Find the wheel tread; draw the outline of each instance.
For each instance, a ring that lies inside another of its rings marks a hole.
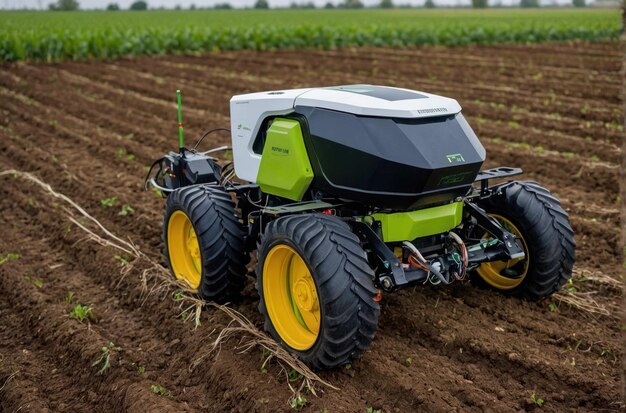
[[[552,195],[550,191],[533,181],[516,181],[503,188],[501,195],[488,199],[482,206],[489,212],[500,213],[519,222],[523,222],[532,239],[526,239],[527,243],[534,243],[533,249],[540,248],[530,258],[536,262],[532,266],[533,273],[531,278],[512,290],[502,292],[509,295],[515,295],[532,300],[538,300],[552,294],[557,291],[571,278],[573,266],[575,262],[575,243],[571,226],[567,214],[563,209],[558,199]]]
[[[279,218],[267,225],[259,251],[259,262],[257,272],[262,279],[263,257],[273,245],[272,241],[278,239],[288,239],[300,248],[303,256],[315,274],[318,292],[324,313],[324,331],[310,352],[295,352],[309,365],[315,369],[329,369],[351,362],[360,356],[373,339],[380,310],[378,303],[373,300],[377,292],[373,284],[373,271],[369,266],[366,255],[361,246],[358,237],[352,233],[349,226],[339,218],[320,214],[305,214]],[[257,282],[257,288],[261,297],[259,308],[265,319],[266,329],[280,342],[280,338],[274,329],[266,309],[263,297],[262,280]]]
[[[223,303],[235,300],[243,288],[246,271],[246,264],[249,258],[244,252],[242,224],[236,216],[234,204],[230,196],[223,188],[210,185],[203,185],[181,188],[171,193],[167,199],[162,238],[165,242],[165,249],[164,253],[167,265],[171,268],[167,246],[167,221],[172,213],[177,210],[181,210],[189,216],[201,246],[203,261],[203,272],[198,294],[202,299]]]

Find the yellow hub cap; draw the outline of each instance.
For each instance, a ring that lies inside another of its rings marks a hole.
[[[193,289],[199,288],[202,272],[202,263],[199,243],[191,222],[187,215],[181,211],[175,211],[169,218],[167,234],[168,250],[171,265],[176,278],[183,280]]]
[[[320,327],[320,306],[315,283],[307,266],[299,254],[291,247],[282,244],[273,247],[267,254],[263,267],[263,294],[266,307],[270,318],[275,329],[284,342],[292,348],[298,350],[306,350],[313,346],[317,339]]]
[[[477,270],[478,274],[489,284],[497,289],[508,290],[516,287],[521,284],[528,272],[529,264],[529,254],[526,242],[518,228],[509,220],[499,215],[491,214],[504,228],[522,240],[525,257],[506,261],[500,261],[488,262],[481,264]],[[486,233],[483,238],[490,237]]]

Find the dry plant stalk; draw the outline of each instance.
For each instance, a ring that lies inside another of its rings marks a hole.
[[[597,314],[605,316],[611,316],[611,312],[605,307],[592,298],[589,293],[573,292],[563,292],[561,291],[554,294],[553,297],[561,302],[565,303],[582,311],[593,314]]]
[[[3,384],[0,388],[0,393],[2,393],[9,382],[15,378],[17,376],[18,372],[13,372],[13,373],[9,375]]]
[[[206,358],[216,351],[219,353],[222,344],[230,338],[234,336],[241,335],[244,337],[238,347],[242,353],[258,346],[268,351],[271,356],[281,361],[304,377],[304,383],[314,395],[313,382],[318,382],[332,389],[339,390],[338,388],[322,379],[312,371],[301,361],[288,352],[275,341],[259,330],[244,315],[230,307],[213,303],[206,303],[206,305],[216,308],[226,314],[231,320],[228,326],[221,330],[217,337],[213,342],[210,350],[192,363],[191,370],[196,367]],[[290,387],[295,394],[295,390],[290,386]]]
[[[611,288],[618,290],[622,290],[622,282],[603,273],[598,271],[580,270],[574,270],[574,275],[583,279],[580,281],[589,281],[605,285]]]
[[[121,271],[122,279],[142,262],[147,266],[142,272],[140,277],[144,291],[143,305],[148,296],[155,294],[167,294],[175,290],[182,290],[183,292],[179,307],[183,315],[186,311],[189,319],[193,319],[196,327],[200,326],[200,319],[202,308],[206,306],[211,306],[225,313],[231,320],[228,326],[221,330],[210,351],[193,362],[190,368],[194,368],[204,359],[215,351],[220,349],[222,344],[234,335],[243,335],[242,344],[239,348],[244,352],[256,346],[264,347],[274,357],[287,365],[303,376],[303,384],[315,395],[313,383],[318,382],[332,389],[339,390],[338,388],[322,379],[308,368],[304,363],[286,351],[276,342],[258,329],[244,315],[229,307],[201,300],[192,294],[187,285],[174,279],[166,269],[141,251],[130,239],[127,241],[117,236],[107,229],[97,220],[70,198],[53,190],[51,186],[30,173],[10,169],[0,172],[0,177],[7,176],[19,177],[36,184],[52,196],[65,202],[95,226],[95,229],[89,228],[74,217],[70,209],[64,208],[68,219],[87,234],[87,238],[105,247],[111,247],[136,258],[126,264]],[[290,384],[289,388],[296,393]],[[183,310],[184,304],[189,306]]]
[[[118,237],[105,228],[102,224],[89,214],[79,205],[71,199],[63,194],[54,191],[50,185],[42,181],[34,175],[30,173],[10,169],[0,172],[0,177],[10,175],[22,178],[32,182],[39,186],[52,196],[65,202],[74,208],[83,216],[89,220],[99,228],[110,240],[101,239],[109,245],[132,255],[138,256],[139,252],[133,244]],[[86,229],[86,227],[75,220],[68,214],[69,219],[91,235],[93,232]]]

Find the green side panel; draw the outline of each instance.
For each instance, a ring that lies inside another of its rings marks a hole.
[[[300,201],[308,188],[314,176],[305,146],[299,121],[279,118],[274,120],[267,132],[266,142],[263,150],[257,182],[263,192],[296,201]]]
[[[388,214],[381,213],[373,214],[372,217],[376,220],[381,222],[383,238],[383,242],[411,241],[418,238],[447,232],[460,224],[462,219],[463,202],[457,202],[446,205],[407,212],[392,213]]]

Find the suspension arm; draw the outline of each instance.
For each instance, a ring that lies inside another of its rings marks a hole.
[[[525,255],[523,248],[518,240],[520,240],[515,235],[509,232],[495,219],[491,217],[483,210],[471,202],[465,199],[465,210],[470,216],[474,218],[479,226],[483,228],[489,233],[499,240],[503,250],[504,258],[508,260],[523,258]],[[486,257],[481,260],[486,261],[495,257]],[[476,261],[478,260],[472,259],[470,256],[470,261]]]

